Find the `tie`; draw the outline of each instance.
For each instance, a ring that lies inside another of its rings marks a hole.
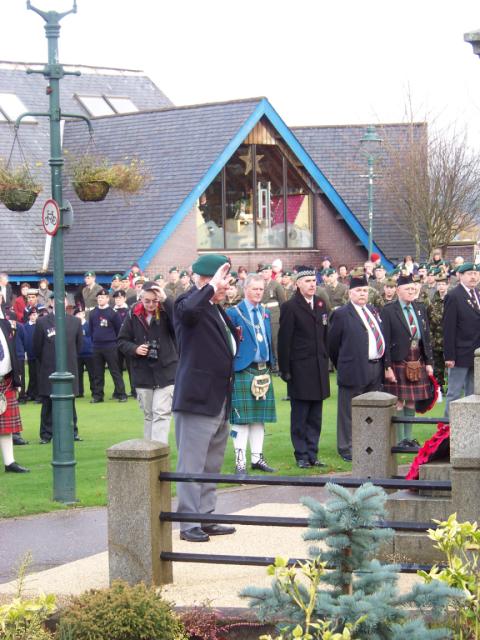
[[[363,312],[368,323],[373,333],[375,339],[378,356],[382,357],[384,353],[384,341],[382,335],[381,335],[371,317],[365,308],[362,308]]]
[[[479,308],[478,303],[474,290],[472,288],[469,293],[470,293],[470,297],[472,301],[473,305],[478,312]]]
[[[265,362],[268,360],[268,352],[266,343],[262,332],[258,314],[258,308],[254,307],[252,309],[255,332],[261,360]],[[259,341],[259,335],[262,338]]]
[[[413,338],[415,338],[417,333],[417,328],[414,320],[412,308],[410,305],[407,305],[406,308],[408,320],[412,337]]]

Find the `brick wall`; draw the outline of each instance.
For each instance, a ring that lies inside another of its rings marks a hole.
[[[301,264],[318,267],[325,255],[330,256],[334,265],[346,263],[349,268],[362,264],[367,258],[367,251],[363,246],[359,246],[357,239],[343,220],[337,218],[338,214],[325,198],[316,198],[315,250],[310,249],[258,251],[225,251],[232,260],[235,269],[240,265],[244,266],[250,271],[255,271],[259,262],[270,262],[276,258],[280,258],[285,269],[291,269],[294,265]],[[196,210],[192,210],[180,224],[148,266],[146,270],[148,275],[152,277],[157,273],[166,274],[170,266],[175,265],[182,267],[190,266],[199,254],[196,248],[196,229],[195,220]]]

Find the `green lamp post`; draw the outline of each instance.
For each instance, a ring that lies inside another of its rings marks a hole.
[[[364,135],[360,141],[363,151],[367,158],[368,166],[368,172],[367,176],[361,176],[368,178],[368,257],[372,256],[373,248],[373,209],[374,173],[374,163],[378,152],[378,148],[382,141],[376,133],[374,126],[368,126]]]
[[[62,154],[60,124],[63,118],[80,118],[86,121],[91,131],[91,124],[86,116],[73,114],[62,114],[60,106],[60,80],[66,75],[80,75],[80,72],[66,72],[58,62],[58,42],[61,19],[71,13],[77,13],[76,0],[73,0],[73,8],[66,12],[42,11],[35,7],[27,0],[27,7],[42,17],[45,22],[45,30],[48,43],[48,64],[41,70],[28,69],[26,73],[41,73],[48,81],[46,92],[49,97],[49,111],[44,113],[30,112],[20,115],[15,124],[16,129],[23,118],[31,115],[48,117],[50,121],[50,155],[49,164],[51,168],[51,193],[60,210],[60,224],[53,240],[54,267],[55,317],[55,342],[56,370],[50,377],[52,384],[53,442],[52,464],[53,470],[53,500],[65,503],[76,502],[74,445],[73,434],[73,375],[67,371],[67,359],[65,305],[64,254],[63,239],[64,228],[70,226],[72,221],[72,212],[68,203],[63,201],[62,190],[62,170],[64,162]]]

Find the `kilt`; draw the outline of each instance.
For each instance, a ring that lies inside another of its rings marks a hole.
[[[237,373],[236,371],[232,393],[232,406],[230,418],[230,424],[243,424],[272,422],[276,422],[276,416],[274,395],[273,388],[273,380],[270,385],[265,399],[256,400],[251,391],[251,384],[254,376],[271,373],[268,368],[261,370],[254,368],[247,368]]]
[[[0,383],[0,392],[4,393],[7,400],[7,408],[5,412],[0,415],[0,435],[6,435],[14,433],[18,433],[22,431],[22,426],[16,390],[13,386],[13,377],[10,375]]]
[[[396,396],[401,400],[410,401],[423,400],[431,397],[431,384],[427,374],[425,364],[422,357],[420,359],[420,349],[417,347],[411,349],[406,361],[421,360],[422,366],[420,370],[420,379],[416,382],[411,382],[407,380],[405,371],[406,367],[405,362],[392,362],[392,368],[397,381],[396,384],[385,380],[383,391]]]

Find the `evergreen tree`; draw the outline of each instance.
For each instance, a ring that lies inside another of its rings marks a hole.
[[[310,510],[309,527],[303,538],[324,544],[310,548],[309,553],[312,563],[325,563],[329,570],[323,573],[319,582],[309,586],[317,591],[312,619],[333,621],[336,629],[341,631],[347,623],[356,624],[354,637],[371,640],[429,640],[450,638],[451,634],[448,629],[430,628],[425,619],[425,613],[437,624],[443,619],[450,599],[463,597],[460,592],[440,583],[417,584],[408,593],[398,594],[399,567],[395,565],[383,565],[374,557],[381,544],[391,540],[394,534],[393,530],[378,527],[377,522],[385,518],[386,493],[380,488],[366,483],[353,492],[336,484],[326,484],[332,498],[324,505],[308,497],[301,500]],[[250,598],[249,604],[263,621],[278,617],[288,623],[288,628],[305,624],[305,611],[311,599],[309,588],[303,584],[295,584],[296,598],[292,597],[292,591],[277,577],[270,588],[247,587],[240,596]],[[417,609],[418,613],[412,621],[412,609]],[[299,606],[298,597],[305,606]]]

